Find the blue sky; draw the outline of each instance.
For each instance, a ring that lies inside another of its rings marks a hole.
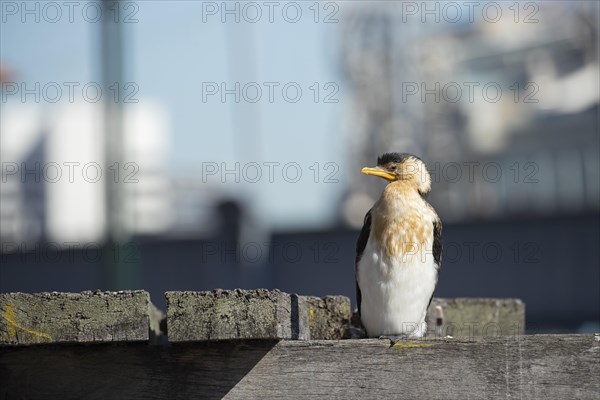
[[[227,22],[222,23],[219,9],[217,15],[202,14],[208,3],[193,1],[145,1],[121,11],[120,19],[134,12],[135,23],[123,23],[125,39],[125,82],[134,82],[139,86],[138,101],[157,103],[166,108],[171,130],[171,147],[169,151],[169,171],[171,175],[199,179],[205,162],[247,163],[294,162],[301,166],[303,177],[296,183],[287,182],[278,174],[272,184],[264,178],[258,183],[213,182],[206,190],[218,190],[243,196],[267,226],[306,227],[318,225],[336,211],[337,200],[345,188],[345,168],[348,152],[341,129],[349,97],[339,74],[339,24],[315,23],[312,3],[301,3],[302,16],[297,23],[286,22],[285,17],[295,18],[295,10],[291,9],[284,15],[281,7],[274,9],[273,22],[269,22],[268,9],[261,5],[262,17],[255,23],[244,22],[244,17],[255,18],[255,10],[242,11],[240,23],[235,23],[233,15],[226,15]],[[42,9],[40,22],[36,23],[33,15],[26,15],[26,23],[21,22],[20,15],[4,15],[1,30],[1,60],[18,73],[17,80],[28,82],[99,82],[99,23],[88,23],[76,7],[73,22],[69,22],[66,8],[58,23],[46,22]],[[233,95],[227,95],[225,104],[215,95],[202,102],[202,87],[205,82],[224,83],[230,89],[237,81],[242,86],[249,82],[261,87],[263,96],[257,103],[233,102]],[[281,88],[289,82],[302,89],[302,96],[296,104],[284,99]],[[268,102],[266,82],[276,82],[273,103]],[[324,175],[335,170],[339,183],[323,183]],[[336,90],[337,103],[323,103],[325,95]],[[319,162],[319,183],[314,183],[314,163]],[[319,85],[319,102],[314,102],[314,82]],[[323,20],[333,9],[321,10],[318,19]],[[336,15],[338,20],[342,17],[341,9]],[[220,8],[221,2],[209,3]],[[324,169],[327,162],[335,165]]]

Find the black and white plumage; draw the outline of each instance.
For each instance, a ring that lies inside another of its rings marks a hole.
[[[365,216],[364,224],[357,242],[355,266],[358,309],[362,323],[369,337],[390,336],[400,336],[423,337],[427,331],[425,316],[437,283],[442,251],[441,222],[435,211],[425,199],[431,188],[431,178],[423,161],[412,154],[389,153],[379,157],[375,168],[364,168],[361,172],[383,178],[389,182],[378,200]]]

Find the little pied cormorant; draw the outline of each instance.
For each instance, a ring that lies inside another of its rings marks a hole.
[[[362,168],[362,173],[381,177],[389,182],[378,200],[365,216],[364,224],[357,242],[355,266],[358,310],[368,337],[393,336],[423,337],[427,330],[425,318],[438,278],[442,252],[442,227],[440,219],[433,208],[425,199],[431,188],[431,178],[424,162],[412,154],[387,153],[378,158],[376,168]]]

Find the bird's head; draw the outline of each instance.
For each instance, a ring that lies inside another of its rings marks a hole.
[[[407,183],[416,189],[423,196],[427,194],[431,189],[431,177],[424,162],[419,157],[406,153],[386,153],[378,158],[376,167],[363,168],[361,172],[365,174],[377,176],[382,178],[390,182],[402,181]]]

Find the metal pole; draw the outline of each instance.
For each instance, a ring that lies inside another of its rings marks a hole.
[[[121,5],[120,1],[110,0],[102,0],[101,50],[101,62],[103,86],[104,112],[105,166],[107,173],[109,168],[122,172],[124,159],[123,150],[123,115],[121,90],[123,83],[123,53],[122,49],[123,37],[120,17]],[[126,206],[127,204],[121,181],[108,173],[105,175],[106,189],[106,221],[107,239],[104,252],[105,270],[105,287],[110,290],[132,289],[139,283],[139,273],[132,250],[132,242],[125,221],[128,215]]]

